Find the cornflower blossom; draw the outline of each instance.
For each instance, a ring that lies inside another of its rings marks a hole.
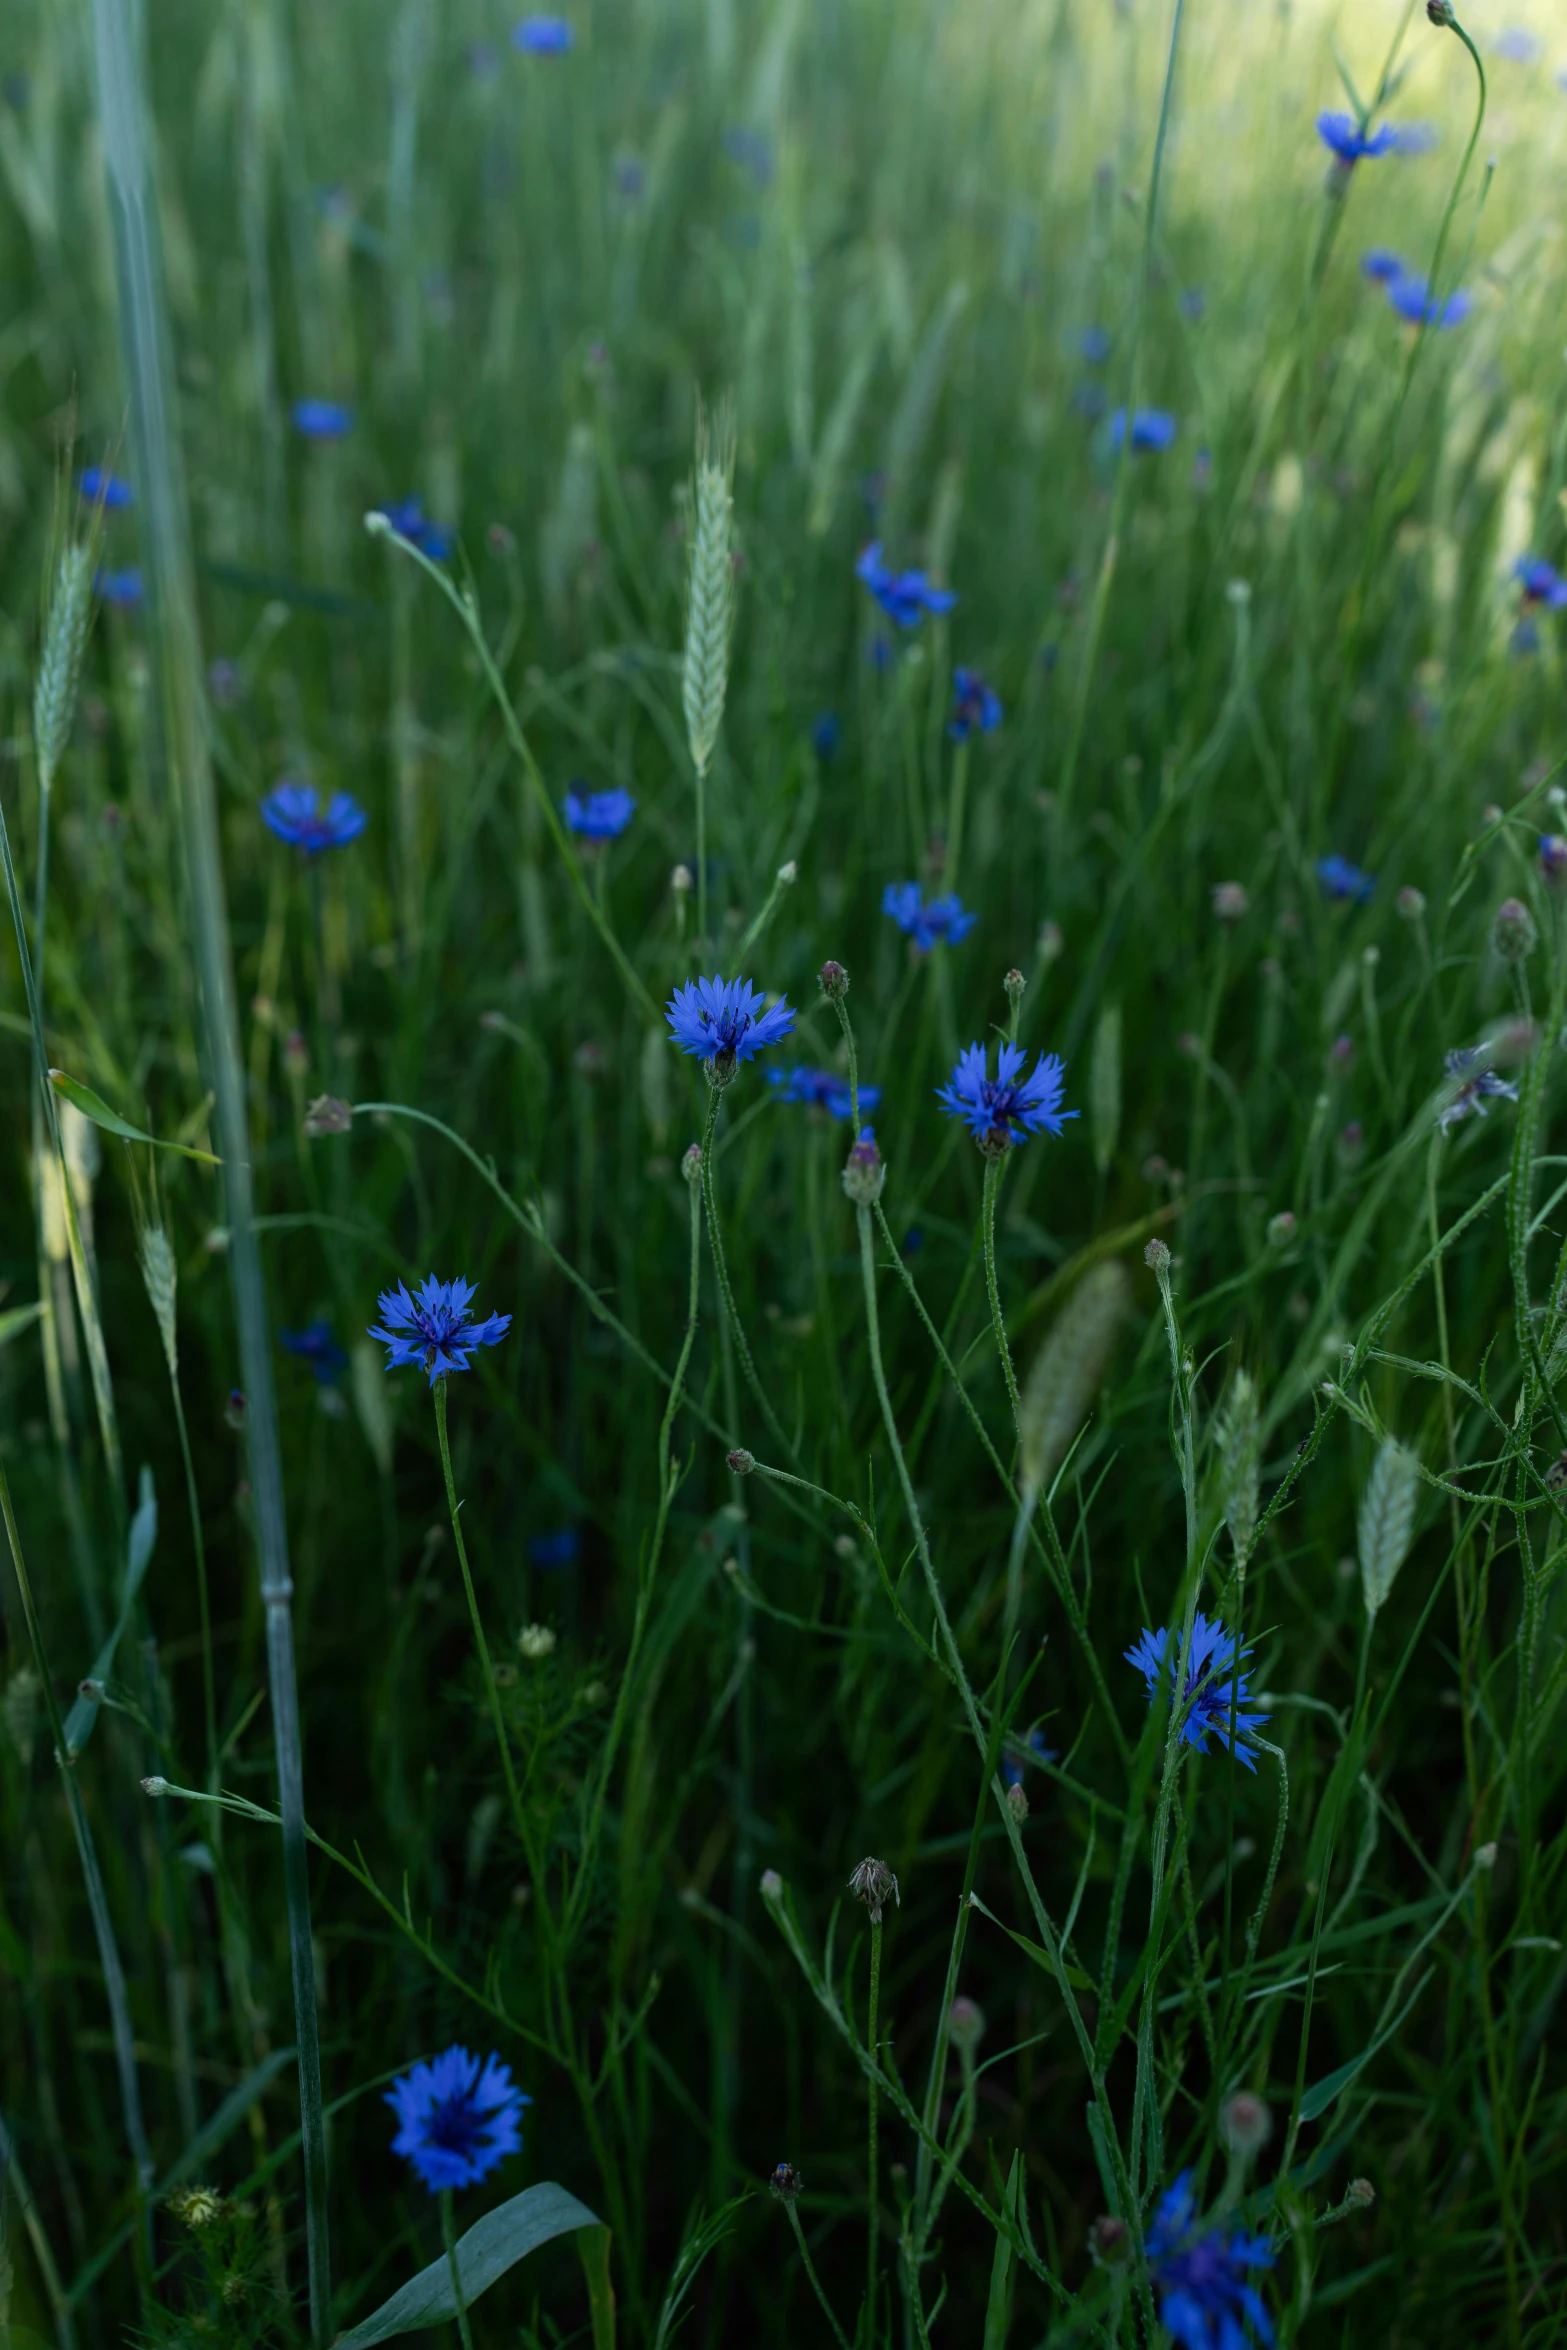
[[[134,493],[130,485],[106,469],[95,466],[84,468],[79,478],[79,494],[90,503],[102,505],[107,510],[120,511],[128,509],[135,504]]]
[[[617,838],[629,825],[637,804],[633,796],[621,787],[582,796],[575,789],[568,791],[562,804],[567,827],[575,834],[593,843],[602,843]]]
[[[285,781],[277,785],[259,805],[263,821],[278,838],[313,857],[328,849],[343,847],[364,833],[369,820],[367,814],[347,792],[336,792],[323,808],[313,786]]]
[[[814,754],[820,762],[825,763],[834,757],[841,744],[843,731],[841,720],[835,712],[829,710],[820,713],[813,723],[811,731],[811,741]]]
[[[425,2186],[433,2193],[476,2185],[521,2145],[521,2110],[533,2100],[513,2084],[509,2067],[492,2054],[482,2062],[458,2043],[430,2062],[417,2062],[408,2074],[397,2078],[384,2098],[399,2119],[391,2151],[408,2159]]]
[[[1149,2273],[1159,2300],[1160,2321],[1182,2350],[1243,2350],[1248,2324],[1262,2343],[1271,2345],[1275,2338],[1268,2312],[1246,2271],[1272,2268],[1275,2258],[1265,2236],[1225,2232],[1222,2220],[1203,2224],[1197,2218],[1192,2171],[1181,2173],[1159,2201],[1145,2241]]]
[[[727,981],[717,976],[689,981],[676,990],[665,1010],[672,1035],[683,1053],[702,1058],[715,1077],[728,1078],[736,1067],[782,1039],[794,1028],[796,1013],[783,999],[769,1009],[762,994],[746,979]]]
[[[444,562],[452,551],[453,533],[425,516],[422,501],[416,496],[410,496],[394,504],[379,507],[374,510],[386,520],[395,534],[436,562]]]
[[[1431,122],[1417,121],[1395,128],[1393,138],[1394,152],[1407,157],[1418,156],[1432,151],[1439,145],[1441,135],[1437,126]]]
[[[1542,54],[1542,46],[1537,36],[1525,28],[1517,27],[1504,30],[1491,44],[1496,55],[1508,62],[1526,65],[1538,62]]]
[[[1134,452],[1164,451],[1172,445],[1179,429],[1177,420],[1173,414],[1164,410],[1139,408],[1133,411],[1131,425],[1131,446]],[[1126,436],[1126,409],[1122,407],[1113,412],[1110,422],[1110,440],[1112,448],[1119,449]]]
[[[523,19],[512,29],[511,40],[513,47],[521,53],[536,55],[562,55],[570,52],[574,45],[575,35],[573,27],[564,19],[548,15],[537,15]]]
[[[1363,275],[1372,282],[1387,285],[1408,275],[1408,266],[1402,257],[1390,248],[1370,248],[1362,257],[1361,266]]]
[[[782,1102],[822,1108],[833,1118],[850,1118],[853,1106],[847,1078],[835,1072],[803,1066],[795,1066],[782,1070],[768,1070],[768,1080]],[[861,1113],[874,1112],[881,1098],[881,1087],[862,1084],[857,1090]]]
[[[143,575],[139,567],[130,566],[122,569],[99,569],[94,576],[94,593],[105,603],[117,609],[132,609],[142,605],[145,595]]]
[[[348,1356],[335,1340],[329,1323],[319,1317],[299,1332],[280,1329],[277,1337],[284,1349],[307,1364],[319,1386],[333,1386],[347,1367]]]
[[[1542,558],[1526,556],[1519,559],[1514,568],[1514,575],[1522,585],[1524,602],[1542,604],[1552,609],[1567,607],[1567,580],[1549,563]]]
[[[1316,870],[1319,885],[1324,896],[1333,900],[1365,904],[1371,899],[1376,887],[1375,877],[1365,873],[1336,852],[1318,859]]]
[[[1249,1672],[1235,1673],[1236,1643],[1217,1620],[1211,1621],[1200,1611],[1195,1614],[1181,1706],[1183,1742],[1206,1752],[1209,1732],[1216,1732],[1223,1746],[1229,1747],[1231,1703],[1235,1701],[1235,1756],[1246,1768],[1255,1771],[1255,1761],[1245,1741],[1270,1716],[1245,1710],[1249,1694]],[[1163,1627],[1155,1631],[1145,1628],[1137,1644],[1123,1653],[1126,1661],[1143,1672],[1150,1704],[1161,1688],[1173,1689],[1180,1648],[1180,1635]],[[1241,1649],[1242,1661],[1250,1651]]]
[[[1386,297],[1390,305],[1405,322],[1418,325],[1423,322],[1438,329],[1447,329],[1461,324],[1473,309],[1473,298],[1467,290],[1457,289],[1441,301],[1431,295],[1428,279],[1413,273],[1393,278],[1386,286]]]
[[[1391,125],[1384,125],[1368,136],[1349,113],[1327,109],[1316,117],[1316,128],[1321,139],[1340,163],[1349,168],[1362,159],[1374,159],[1396,149],[1399,135]]]
[[[295,426],[306,438],[319,441],[334,441],[345,437],[352,428],[353,411],[345,405],[324,399],[306,398],[294,402],[291,413]]]
[[[1450,1049],[1444,1056],[1444,1073],[1458,1089],[1439,1115],[1438,1126],[1444,1132],[1473,1115],[1486,1117],[1485,1101],[1492,1098],[1518,1099],[1517,1086],[1500,1078],[1489,1066],[1486,1046]]]
[[[948,732],[955,741],[966,742],[974,732],[991,732],[1002,723],[1003,708],[999,697],[979,671],[959,665],[953,675],[955,706]]]
[[[492,1314],[481,1322],[474,1322],[470,1308],[475,1286],[459,1277],[446,1284],[429,1274],[412,1295],[401,1281],[377,1299],[384,1325],[369,1327],[368,1336],[389,1348],[386,1369],[418,1365],[426,1368],[431,1387],[442,1374],[468,1370],[473,1348],[498,1344],[510,1328],[512,1316]]]
[[[1004,1039],[998,1048],[996,1077],[989,1076],[986,1046],[977,1040],[961,1052],[946,1086],[935,1090],[947,1114],[963,1120],[986,1155],[998,1156],[1014,1143],[1042,1130],[1060,1136],[1064,1123],[1080,1113],[1060,1109],[1064,1086],[1064,1065],[1057,1054],[1040,1055],[1031,1074],[1022,1076],[1027,1056],[1022,1046]]]
[[[580,1535],[576,1526],[566,1526],[528,1537],[525,1550],[530,1564],[540,1571],[560,1571],[574,1564],[580,1555]]]
[[[855,565],[856,575],[892,620],[900,627],[913,628],[927,614],[940,615],[953,609],[957,601],[956,593],[935,586],[922,569],[907,569],[895,573],[883,560],[880,541],[867,545]]]
[[[1541,836],[1538,847],[1539,862],[1544,880],[1554,889],[1558,889],[1567,877],[1567,839],[1559,835],[1546,834]]]
[[[918,882],[888,883],[883,892],[882,909],[913,942],[922,955],[940,943],[956,944],[975,926],[978,916],[964,909],[957,895],[949,893],[924,902]]]
[[[1079,352],[1084,362],[1091,366],[1103,365],[1109,358],[1113,342],[1107,329],[1096,325],[1084,329],[1079,338]]]

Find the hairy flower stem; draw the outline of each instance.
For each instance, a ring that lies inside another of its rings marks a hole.
[[[874,2077],[868,2083],[866,2344],[875,2343],[876,2325],[878,2233],[878,2151],[879,2087]],[[879,1918],[873,1918],[870,1927],[870,1978],[868,2008],[867,2047],[879,2070],[877,2035],[881,1960],[882,1925]]]
[[[443,2188],[438,2196],[442,2230],[455,2307],[457,2324],[462,2350],[473,2350],[472,2338],[462,2285],[457,2253],[452,2190]]]
[[[849,2350],[849,2343],[821,2285],[810,2256],[799,2215],[794,2203],[790,2201],[786,2207],[804,2270],[817,2300],[829,2324],[840,2350]]]
[[[450,1455],[447,1420],[447,1376],[443,1373],[434,1382],[434,1404],[439,1446],[450,1516],[473,1634],[514,1823],[522,1847],[532,1861],[531,1840],[512,1761],[510,1745],[466,1551]]]
[[[986,1160],[982,1204],[983,1246],[989,1304],[998,1353],[1002,1365],[1015,1431],[1019,1423],[1020,1395],[1000,1302],[996,1263],[995,1229],[997,1200],[1006,1160],[1005,1156]]]

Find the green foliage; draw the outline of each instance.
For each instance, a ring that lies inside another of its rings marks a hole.
[[[0,1448],[29,1594],[0,1565],[0,2298],[16,2339],[291,2347],[309,2334],[298,2046],[318,1997],[333,2331],[446,2274],[434,2202],[390,2153],[389,2078],[454,2040],[499,2051],[530,2095],[523,2154],[457,2204],[467,2242],[552,2193],[578,2213],[488,2284],[474,2343],[1121,2345],[1159,2341],[1143,2235],[1177,2173],[1275,2249],[1264,2291],[1280,2344],[1541,2350],[1560,2332],[1567,1645],[1561,1127],[1567,928],[1537,842],[1564,831],[1563,617],[1519,599],[1520,556],[1563,567],[1559,91],[1510,62],[1496,173],[1459,179],[1478,83],[1462,41],[1392,0],[1342,18],[1352,105],[1437,126],[1434,149],[1331,168],[1311,118],[1341,100],[1323,14],[1187,7],[1169,86],[1171,8],[827,0],[595,0],[567,57],[520,54],[464,10],[160,6],[147,19],[163,274],[117,310],[89,43],[62,9],[19,0],[0,31],[0,582],[7,941],[0,953]],[[165,475],[63,539],[55,514],[82,461],[132,470],[166,326],[200,601],[88,611],[90,564],[179,563],[184,508]],[[1070,1124],[987,1165],[933,1098],[962,1046],[1009,1030],[1065,1060]],[[1122,1658],[1146,1624],[1182,1648],[1197,1608],[1245,1642],[1257,1772],[1195,1744]],[[379,1290],[434,1270],[513,1323],[443,1394],[453,1512],[427,1383],[368,1341]],[[659,1008],[687,977],[718,971],[789,997],[795,1034],[719,1091],[667,1042]],[[260,825],[258,800],[283,775],[362,804],[364,836],[308,862]],[[876,1173],[844,1196],[848,1123],[768,1086],[787,1061],[878,1087]],[[1358,266],[1373,245],[1429,269],[1475,310],[1419,338]],[[895,628],[853,576],[865,539],[958,594],[951,614]],[[345,1358],[275,1353],[287,1528],[270,1519],[255,1348],[322,1320]],[[880,912],[888,882],[960,888],[974,931],[921,956]],[[310,1866],[286,1866],[280,1827],[291,1624]],[[571,838],[560,805],[574,782],[638,802],[616,842]],[[1006,718],[959,748],[947,734],[956,661],[993,682]],[[867,1855],[894,1874],[870,2030],[868,1920],[846,1884]],[[414,493],[454,541],[441,559],[365,517]],[[1179,419],[1170,449],[1116,450],[1108,412],[1154,403]],[[1443,1056],[1475,1045],[1518,1096],[1466,1104]],[[1243,2088],[1273,2111],[1266,2145],[1229,2152],[1219,2109]],[[344,440],[307,442],[290,420],[298,397],[352,403]],[[210,759],[227,907],[192,855]],[[241,1370],[230,1269],[263,1254]],[[1319,886],[1328,855],[1376,877],[1368,899]]]

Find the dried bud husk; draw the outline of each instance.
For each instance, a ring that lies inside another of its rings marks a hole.
[[[900,1902],[898,1881],[886,1864],[875,1857],[868,1857],[856,1865],[849,1881],[849,1889],[866,1905],[873,1926],[881,1923],[884,1907],[889,1896],[895,1902]]]

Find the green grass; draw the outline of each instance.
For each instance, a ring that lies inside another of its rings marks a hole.
[[[146,103],[112,47],[121,14],[19,0],[0,29],[0,798],[16,883],[0,968],[0,1462],[27,1586],[1,1569],[0,2328],[76,2346],[330,2341],[444,2253],[439,2207],[389,2150],[388,2080],[455,2039],[500,2053],[531,2097],[523,2154],[457,2201],[457,2225],[554,2181],[613,2231],[531,2250],[470,2313],[473,2344],[1127,2345],[1164,2340],[1140,2243],[1176,2174],[1277,2254],[1262,2287],[1280,2344],[1547,2345],[1567,2310],[1562,1557],[1567,1286],[1560,1137],[1567,930],[1536,853],[1561,808],[1563,621],[1520,611],[1517,558],[1564,560],[1560,68],[1498,56],[1499,4],[1466,45],[1413,7],[883,6],[872,0],[600,0],[566,58],[525,57],[472,5],[154,7]],[[1185,1745],[1122,1652],[1198,1610],[1245,1630],[1260,1767]],[[962,1045],[1008,1034],[1064,1056],[1074,1122],[988,1165],[933,1097]],[[435,1271],[514,1320],[443,1402],[362,1336],[388,1283]],[[664,1030],[670,991],[713,969],[789,995],[797,1032],[714,1094]],[[887,1170],[879,1200],[844,1196],[848,1122],[774,1098],[768,1066],[851,1063]],[[367,833],[308,867],[256,815],[282,774],[359,799]],[[95,531],[94,563],[146,568],[149,604],[97,610],[76,696],[52,583]],[[1377,245],[1475,296],[1463,325],[1416,338],[1359,269]],[[1331,172],[1312,117],[1346,103],[1438,127],[1434,148]],[[958,592],[952,614],[891,631],[853,573],[868,537]],[[880,910],[885,884],[957,887],[976,927],[921,960]],[[1445,1052],[1483,1042],[1519,1097],[1443,1130]],[[575,779],[639,802],[607,853],[572,847],[557,810]],[[1006,720],[961,750],[947,734],[954,662],[994,682]],[[414,492],[457,541],[430,565],[362,518]],[[1181,420],[1168,451],[1117,455],[1106,414],[1131,400]],[[327,1387],[272,1339],[322,1316],[351,1359]],[[36,1075],[42,1054],[131,1128],[226,1167],[92,1125]],[[74,472],[101,459],[136,481],[136,510],[91,517]],[[1219,2109],[1246,2088],[1273,2117],[1254,2159],[1226,2153]],[[351,435],[313,447],[289,421],[297,397],[350,402]],[[158,268],[138,277],[136,177],[150,123]],[[732,630],[720,563],[724,400],[733,400]],[[847,1885],[868,1854],[898,1878],[878,1926]],[[1377,877],[1363,906],[1318,888],[1330,853]],[[1520,959],[1493,920],[1510,896],[1533,913]],[[306,1133],[321,1095],[357,1106],[345,1132]]]

